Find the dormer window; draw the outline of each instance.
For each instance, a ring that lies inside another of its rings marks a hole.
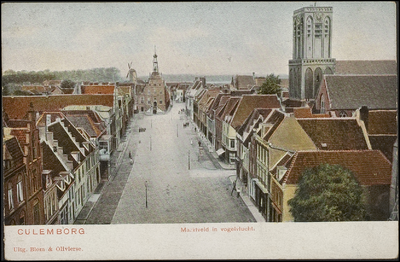
[[[341,117],[347,117],[347,113],[345,111],[341,111],[339,115]]]

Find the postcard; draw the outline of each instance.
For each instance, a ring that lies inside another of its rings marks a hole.
[[[3,136],[3,251],[5,260],[99,260],[222,259],[398,259],[398,179],[397,104],[398,96],[397,63],[397,3],[385,2],[182,2],[2,3],[2,102]]]

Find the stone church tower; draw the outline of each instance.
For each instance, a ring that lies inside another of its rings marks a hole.
[[[332,7],[320,7],[312,6],[302,8],[294,11],[293,18],[293,49],[292,58],[289,62],[289,93],[291,98],[305,100],[315,99],[317,93],[324,74],[333,74],[336,60],[331,58],[332,48]]]

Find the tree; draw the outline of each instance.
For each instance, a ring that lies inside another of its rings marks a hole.
[[[322,164],[320,166],[304,171],[298,183],[298,187],[295,192],[295,197],[287,202],[291,206],[290,210],[296,222],[310,222],[333,221],[360,221],[365,220],[366,212],[364,201],[363,189],[354,176],[351,171],[339,165]]]
[[[61,86],[59,87],[64,88],[73,88],[75,87],[75,83],[73,81],[69,80],[64,80],[61,82]]]
[[[266,81],[261,85],[259,92],[259,94],[279,94],[281,91],[280,85],[281,81],[281,79],[279,79],[279,76],[275,76],[274,74],[271,74],[266,77]]]

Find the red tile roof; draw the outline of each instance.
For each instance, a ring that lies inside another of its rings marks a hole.
[[[63,95],[41,96],[18,96],[14,97],[8,96],[3,96],[2,100],[3,104],[3,109],[7,114],[10,119],[23,119],[30,107],[30,103],[32,102],[34,110],[39,112],[48,111],[56,111],[70,105],[100,105],[112,107],[114,97],[111,93],[106,95]]]
[[[372,150],[373,149],[380,150],[385,155],[387,159],[391,162],[393,161],[393,155],[394,145],[397,139],[397,135],[368,135]]]
[[[224,119],[226,115],[231,115],[233,114],[233,110],[236,109],[237,106],[239,102],[242,98],[243,97],[229,97],[229,99],[224,106],[220,111],[217,116],[219,119],[224,120]]]
[[[280,108],[280,103],[276,95],[243,95],[241,100],[232,119],[231,124],[232,127],[237,130],[243,124],[245,120],[251,113],[255,108]]]
[[[7,139],[3,139],[3,143],[5,144],[6,149],[13,161],[18,162],[22,162],[23,160],[23,151],[18,140],[15,136],[11,136]]]
[[[83,86],[81,86],[81,93],[84,94],[114,94],[115,85],[85,85]]]
[[[297,119],[298,122],[314,143],[319,150],[362,150],[369,149],[363,132],[356,119],[352,118],[307,118],[303,119]]]
[[[295,117],[298,118],[323,118],[330,117],[330,115],[328,114],[312,114],[311,108],[307,107],[295,107],[297,108],[293,108],[293,112]]]
[[[398,128],[397,119],[397,110],[370,110],[368,113],[368,134],[397,134],[397,126]]]
[[[355,176],[361,185],[369,186],[372,185],[389,185],[391,182],[391,164],[382,153],[380,150],[362,150],[360,151],[300,151],[296,152],[285,175],[284,180],[287,184],[297,184],[303,172],[307,169],[315,167],[323,164],[340,165],[352,171]]]

